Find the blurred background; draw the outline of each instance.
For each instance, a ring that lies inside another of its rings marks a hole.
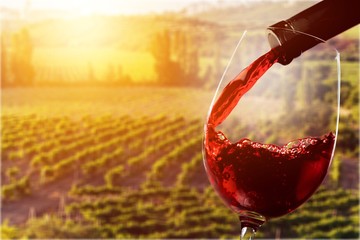
[[[99,0],[75,1],[13,0],[1,2],[1,226],[1,238],[238,238],[240,227],[237,216],[225,207],[210,186],[202,164],[202,146],[203,126],[210,103],[225,67],[243,31],[250,28],[261,30],[252,34],[254,47],[248,49],[243,57],[257,55],[257,34],[262,37],[267,26],[290,17],[319,1],[250,1],[203,0],[171,1],[159,0],[147,1]],[[319,191],[299,209],[285,217],[270,220],[260,230],[256,238],[359,238],[359,25],[327,41],[340,51],[342,71],[340,124],[336,153],[328,176]],[[311,103],[312,96],[306,90],[313,89],[312,94],[320,93],[329,81],[307,81],[305,72],[298,78],[296,92],[290,96],[292,102]],[[280,85],[274,84],[272,88],[267,88],[252,94],[255,102],[277,101]],[[329,73],[326,65],[303,61],[304,68],[312,72],[314,79],[326,79]],[[333,111],[318,112],[317,121],[297,130],[306,133],[315,124],[327,124],[334,115]],[[262,141],[275,141],[272,137],[276,129],[269,122],[257,127]],[[298,117],[288,99],[281,105],[289,120]],[[241,130],[249,127],[238,122],[233,122],[234,129]]]

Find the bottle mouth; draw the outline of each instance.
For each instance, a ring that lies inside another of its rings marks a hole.
[[[279,38],[272,30],[273,29],[268,29],[268,40],[271,47],[271,48],[275,48],[279,46],[281,46],[281,42]]]
[[[283,65],[287,65],[292,62],[292,61],[295,57],[296,56],[291,56],[285,51],[284,50],[282,46],[283,46],[284,42],[283,38],[280,37],[281,35],[280,31],[276,32],[275,30],[277,29],[272,29],[268,28],[268,40],[269,44],[272,49],[276,49],[274,48],[281,50],[281,58],[280,56],[277,62],[278,62]]]
[[[285,21],[281,21],[267,28],[268,34],[268,38],[270,45],[272,48],[283,45],[284,43],[288,41],[294,37],[294,35],[299,34],[292,26],[290,22]]]
[[[300,56],[302,53],[316,45],[325,41],[317,37],[310,34],[298,31],[293,28],[291,24],[286,21],[282,21],[267,28],[267,35],[269,44],[271,48],[279,48],[282,52],[282,57],[277,61],[283,65],[287,65],[294,59]]]

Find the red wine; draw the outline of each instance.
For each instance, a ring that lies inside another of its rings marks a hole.
[[[276,49],[273,49],[256,60],[239,74],[225,87],[220,96],[212,108],[210,115],[207,122],[215,127],[222,123],[230,113],[237,104],[240,99],[245,93],[251,89],[257,81],[277,60],[282,53]]]
[[[245,211],[255,212],[267,218],[277,217],[293,211],[308,199],[315,191],[323,180],[327,172],[330,162],[334,145],[335,137],[332,132],[322,137],[309,137],[290,142],[283,146],[279,146],[254,142],[248,139],[242,139],[235,143],[231,143],[223,133],[214,129],[225,120],[240,99],[277,60],[281,53],[274,49],[259,58],[243,71],[227,85],[214,105],[210,113],[206,127],[205,148],[206,159],[205,164],[208,176],[211,183],[228,206],[236,212],[240,214]]]

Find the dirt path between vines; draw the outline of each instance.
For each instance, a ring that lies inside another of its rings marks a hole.
[[[48,183],[43,185],[31,186],[32,190],[31,195],[23,197],[18,200],[2,202],[1,210],[2,216],[2,221],[8,219],[10,224],[18,225],[26,222],[29,216],[31,207],[34,209],[35,216],[40,216],[46,213],[59,213],[60,202],[65,200],[64,204],[69,203],[69,199],[66,198],[67,193],[70,189],[74,181],[73,175],[70,177],[65,177],[56,181]],[[33,175],[29,178],[31,183],[38,182],[36,181],[31,181],[37,177]]]

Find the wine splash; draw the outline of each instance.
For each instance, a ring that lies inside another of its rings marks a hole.
[[[233,144],[222,132],[216,130],[216,127],[224,121],[244,94],[251,89],[258,80],[269,68],[281,58],[282,54],[276,47],[259,58],[246,68],[226,86],[213,106],[210,113],[205,127],[206,133],[204,147],[206,159],[205,166],[211,183],[227,205],[240,215],[240,220],[245,219],[244,224],[256,228],[269,218],[281,216],[294,210],[307,200],[315,191],[324,179],[330,163],[335,140],[334,134],[330,133],[322,137],[309,137],[290,142],[283,146],[279,146],[271,144],[265,144],[254,142],[248,139],[242,139]],[[249,217],[249,221],[245,220],[249,214],[261,215],[258,223],[250,224],[257,217]]]

